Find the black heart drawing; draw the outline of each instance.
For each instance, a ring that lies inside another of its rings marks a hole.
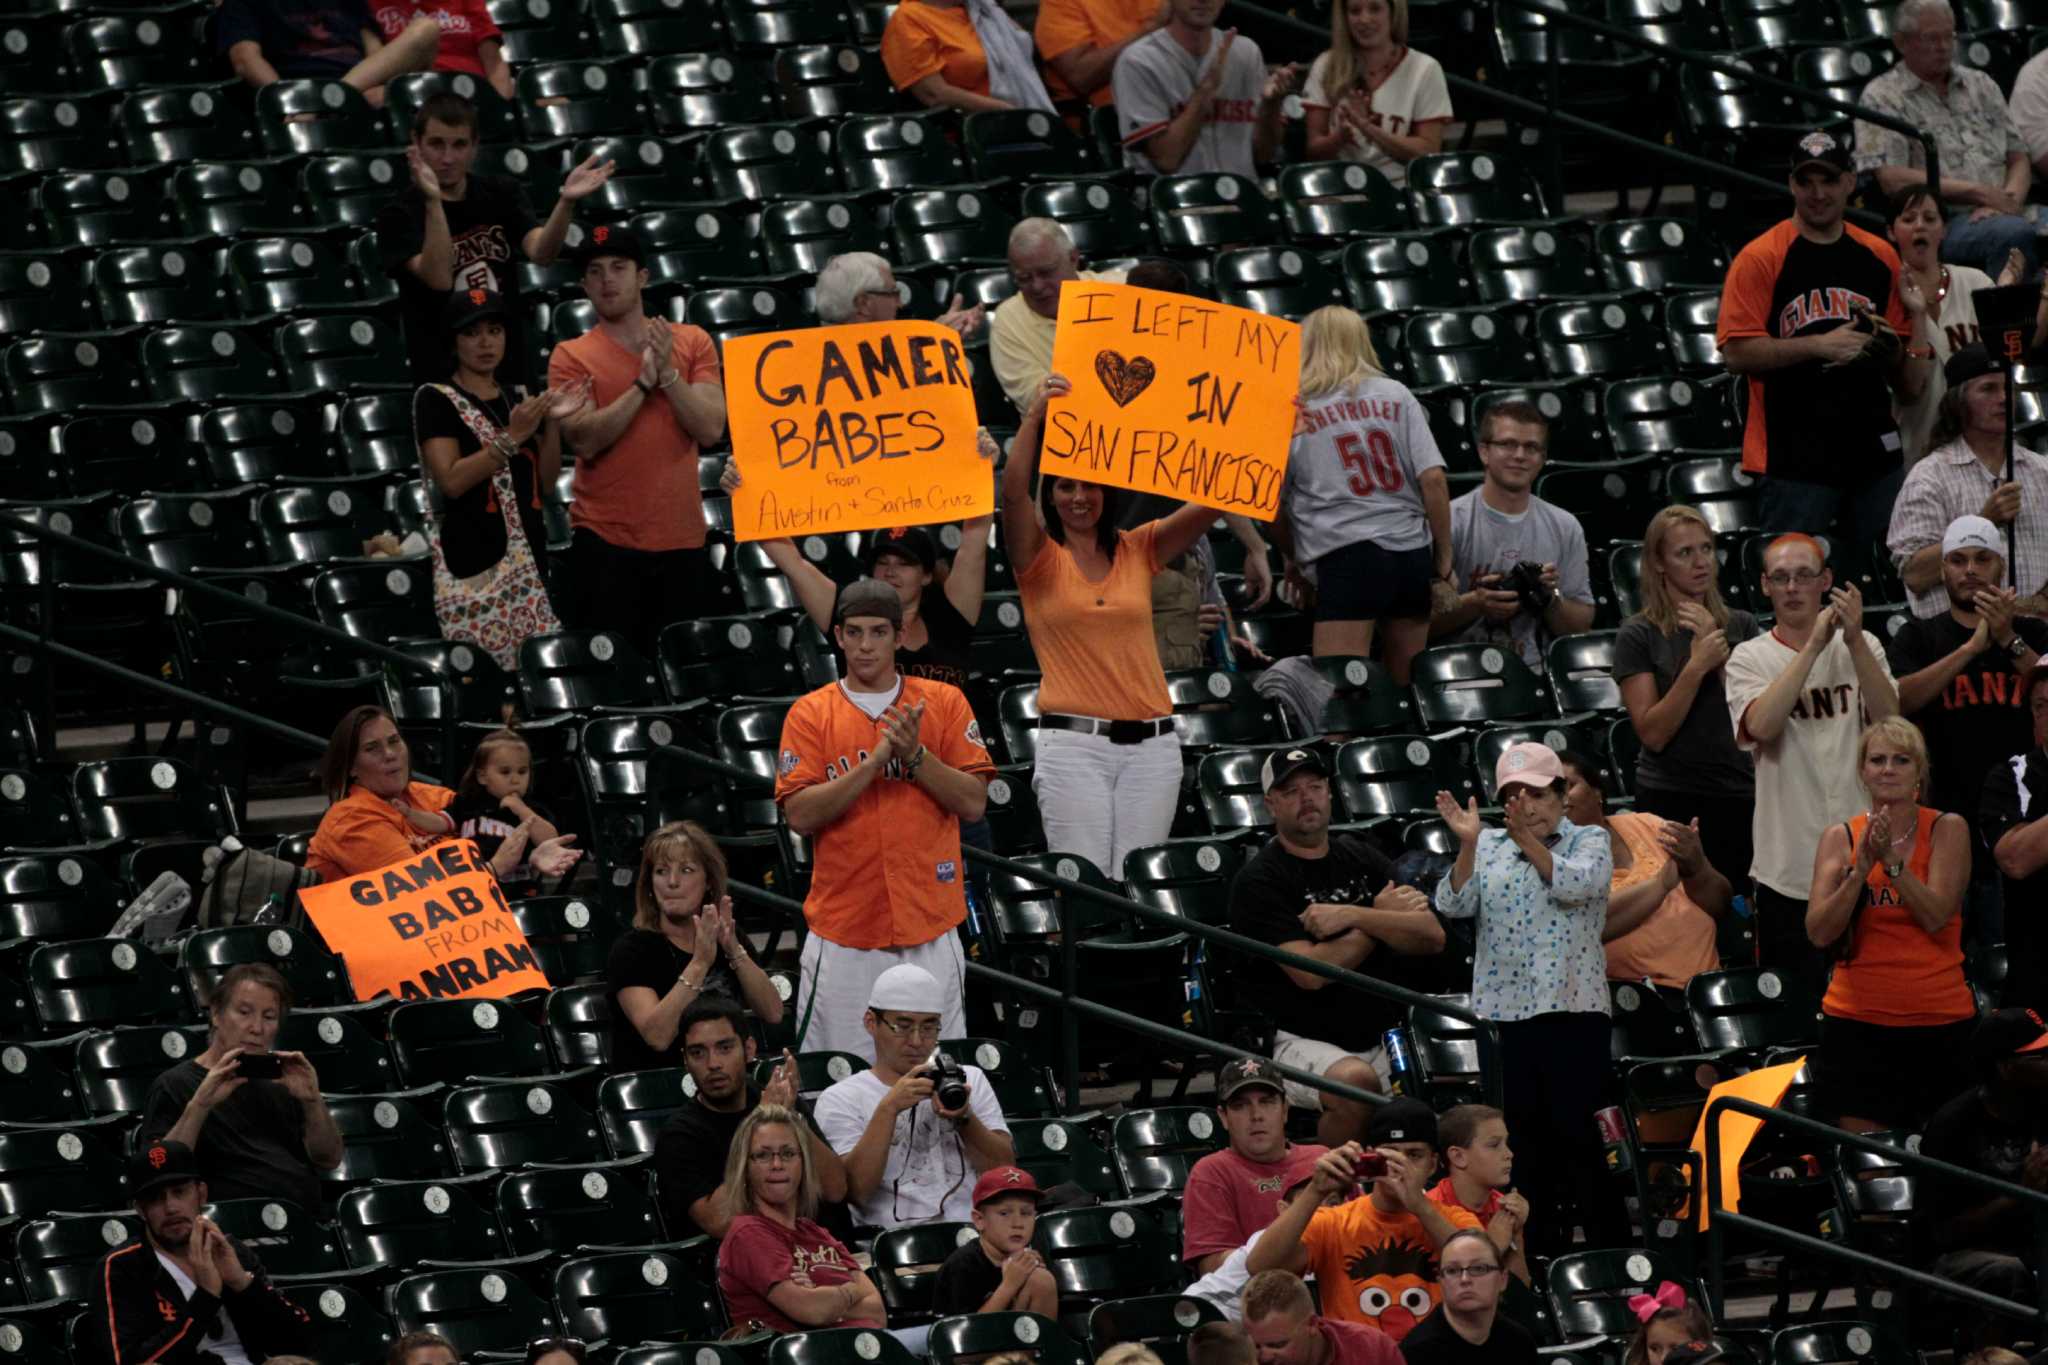
[[[1095,362],[1095,371],[1105,390],[1119,407],[1127,406],[1151,384],[1157,375],[1153,361],[1141,356],[1127,359],[1114,349],[1098,352]]]

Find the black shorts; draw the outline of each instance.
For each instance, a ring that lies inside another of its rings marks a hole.
[[[1828,1117],[1851,1116],[1873,1120],[1902,1131],[1919,1131],[1937,1108],[1972,1083],[1973,1077],[1957,1061],[1969,1054],[1969,1042],[1976,1025],[1975,1018],[1932,1026],[1888,1026],[1823,1014],[1814,1069]]]
[[[1432,552],[1429,546],[1399,551],[1388,550],[1370,541],[1358,541],[1332,551],[1315,560],[1317,596],[1316,621],[1366,621],[1386,618],[1427,619],[1431,613]]]

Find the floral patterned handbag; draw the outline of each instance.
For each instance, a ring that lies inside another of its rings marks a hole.
[[[491,482],[496,504],[506,520],[507,550],[499,564],[468,578],[456,579],[447,568],[438,517],[429,521],[428,534],[432,552],[434,608],[445,638],[470,642],[485,650],[508,673],[517,669],[520,645],[527,637],[561,630],[519,516],[517,488],[508,467],[494,472]],[[435,384],[426,386],[449,400],[462,420],[484,447],[503,434],[491,418],[450,385]]]

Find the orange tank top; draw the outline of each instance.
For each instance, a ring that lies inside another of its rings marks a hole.
[[[1976,1004],[1965,978],[1961,945],[1962,915],[1954,914],[1931,936],[1915,921],[1881,862],[1872,868],[1861,892],[1851,927],[1850,956],[1834,966],[1822,1010],[1830,1016],[1895,1027],[1933,1026],[1972,1018]],[[1933,830],[1941,812],[1919,807],[1912,850],[1906,861],[1915,879],[1925,883],[1931,866]],[[1860,841],[1869,819],[1867,812],[1847,822],[1853,851]]]

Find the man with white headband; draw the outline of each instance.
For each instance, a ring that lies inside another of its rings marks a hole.
[[[1949,522],[1941,542],[1941,570],[1948,610],[1940,615],[1911,618],[1892,636],[1887,653],[1898,687],[1901,713],[1920,726],[1934,759],[1923,804],[1962,815],[1973,830],[1972,879],[1965,907],[1966,932],[1978,943],[2003,942],[1998,869],[1978,836],[1978,812],[1987,772],[2027,748],[2032,728],[2022,695],[2024,677],[2048,648],[2048,625],[2015,615],[2015,589],[2006,581],[2005,538],[1997,526],[1983,516],[1968,514]]]
[[[848,1207],[858,1226],[885,1229],[937,1220],[966,1223],[971,1218],[973,1189],[981,1172],[1016,1162],[1008,1126],[986,1075],[978,1068],[935,1055],[949,998],[936,977],[919,965],[904,963],[883,971],[871,987],[862,1024],[873,1041],[874,1068],[850,1075],[819,1094],[814,1111],[818,1129],[845,1163]],[[964,1100],[952,1087],[964,1084]]]

